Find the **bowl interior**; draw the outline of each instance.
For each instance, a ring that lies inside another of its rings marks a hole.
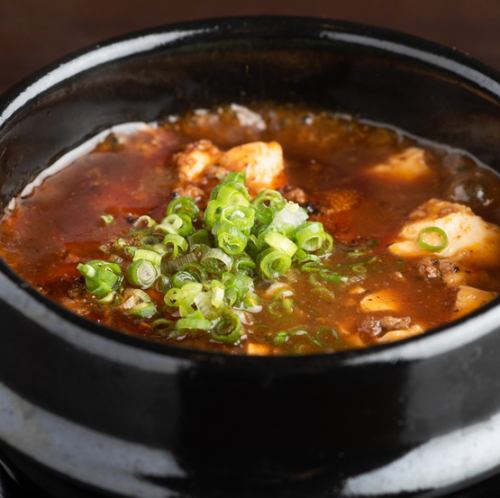
[[[11,198],[57,158],[99,131],[119,123],[162,119],[170,114],[235,102],[248,105],[258,102],[292,103],[354,115],[361,118],[398,127],[420,137],[466,150],[491,167],[500,172],[500,88],[494,71],[447,49],[404,35],[374,28],[315,19],[291,18],[248,18],[205,21],[161,28],[115,40],[78,53],[44,70],[6,95],[0,103],[0,208],[5,207]]]

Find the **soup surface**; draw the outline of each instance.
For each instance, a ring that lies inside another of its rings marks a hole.
[[[262,106],[251,109],[236,105],[211,110],[198,110],[183,116],[173,116],[158,125],[143,125],[132,131],[110,133],[93,149],[18,198],[0,222],[0,255],[19,274],[42,293],[84,317],[128,333],[171,344],[241,354],[299,354],[336,351],[405,339],[460,317],[493,299],[500,290],[500,180],[465,153],[416,140],[398,131],[325,112],[314,112],[291,106]]]

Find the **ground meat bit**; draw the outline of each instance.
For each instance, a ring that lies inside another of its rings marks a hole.
[[[395,330],[408,329],[411,324],[411,318],[407,316],[405,317],[401,317],[385,316],[380,319],[381,326],[384,331]]]
[[[67,263],[76,263],[80,261],[82,259],[78,255],[68,252],[64,257],[64,262]]]
[[[288,186],[284,188],[284,197],[290,201],[295,202],[299,204],[304,204],[308,202],[308,197],[306,193],[301,188],[295,187],[290,187]]]
[[[68,297],[64,297],[61,299],[61,303],[72,311],[80,315],[84,316],[90,313],[88,302],[83,298],[75,298],[73,299]]]
[[[363,320],[358,327],[358,331],[361,333],[366,334],[373,336],[380,336],[383,330],[380,321],[373,317],[368,317]]]
[[[83,291],[81,287],[72,287],[74,288],[70,288],[67,293],[69,299],[73,299],[81,298],[83,294]]]
[[[421,259],[418,265],[418,270],[420,275],[426,279],[430,280],[433,279],[442,278],[441,272],[439,268],[439,260],[428,257]]]
[[[319,198],[320,210],[324,215],[329,216],[344,211],[349,211],[359,202],[361,197],[358,191],[350,189],[336,189],[319,193]]]
[[[362,321],[358,327],[358,331],[361,333],[376,337],[383,335],[383,333],[394,330],[405,330],[409,328],[411,324],[411,317],[400,317],[386,316],[378,318],[372,316],[364,319]]]
[[[456,264],[451,261],[446,259],[441,259],[443,260],[439,260],[439,268],[441,272],[443,275],[447,275],[453,273],[457,273],[461,270],[460,269]]]
[[[449,260],[445,259],[441,259],[426,257],[421,260],[418,265],[418,270],[421,276],[428,280],[437,279],[442,279],[447,276],[451,274],[457,273],[461,270],[456,264]]]

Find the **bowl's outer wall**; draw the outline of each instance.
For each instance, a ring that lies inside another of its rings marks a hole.
[[[108,452],[108,466],[94,468],[90,479],[75,471],[75,479],[110,488],[105,472],[127,473],[140,482],[145,496],[190,496],[217,497],[286,496],[333,496],[341,491],[344,478],[376,468],[439,435],[486,419],[500,410],[500,380],[495,372],[500,352],[500,336],[492,331],[471,344],[425,360],[347,366],[326,358],[305,366],[297,359],[286,362],[242,358],[242,362],[173,357],[160,359],[167,369],[148,368],[144,350],[135,362],[113,359],[116,343],[111,340],[87,348],[78,342],[84,336],[87,345],[104,338],[85,331],[85,324],[30,296],[13,278],[0,274],[0,297],[2,344],[0,351],[0,406],[13,410],[19,425],[7,438],[0,428],[0,434],[13,459],[27,463],[26,454],[52,453],[41,462],[66,475],[70,458],[85,451],[84,462],[99,461],[88,441],[74,447],[74,456],[63,452],[36,421],[50,413],[95,432],[95,445],[99,446],[101,434],[172,455],[181,473],[145,476],[146,470],[126,468],[120,447]],[[465,149],[500,171],[500,110],[498,97],[456,76],[426,64],[370,47],[328,40],[310,25],[301,35],[300,26],[277,22],[275,29],[251,23],[211,31],[154,51],[98,66],[46,91],[15,114],[0,129],[0,204],[5,205],[24,185],[62,153],[99,130],[121,122],[154,120],[186,110],[232,102],[300,102],[312,107],[348,113],[394,125],[425,138]],[[53,483],[44,483],[60,496],[69,496],[70,490]],[[166,494],[155,494],[164,486]]]

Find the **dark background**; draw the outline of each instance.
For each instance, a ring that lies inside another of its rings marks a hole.
[[[465,51],[500,70],[500,0],[294,0],[132,0],[0,0],[0,92],[37,68],[69,52],[109,37],[150,26],[176,21],[207,17],[254,14],[280,14],[320,16],[364,22],[409,32]]]

